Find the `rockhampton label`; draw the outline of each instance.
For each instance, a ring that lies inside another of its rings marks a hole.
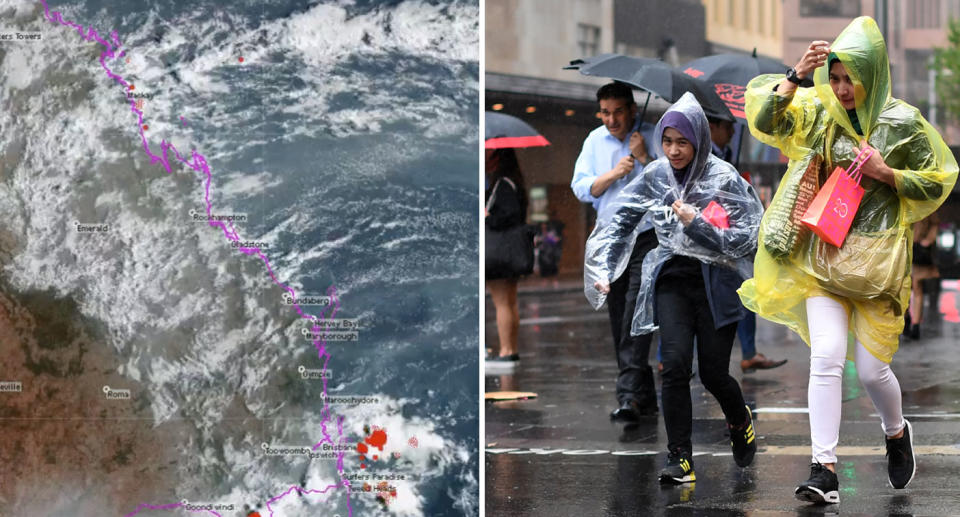
[[[228,213],[222,214],[212,213],[208,215],[205,211],[191,210],[190,209],[189,214],[191,221],[196,222],[244,222],[248,221],[248,215],[244,213]]]

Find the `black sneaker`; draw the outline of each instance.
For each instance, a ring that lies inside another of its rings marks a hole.
[[[694,472],[692,459],[689,453],[677,449],[669,453],[666,466],[659,474],[659,482],[662,484],[682,484],[695,482],[696,478]]]
[[[886,438],[886,444],[888,464],[888,479],[891,486],[896,489],[901,489],[906,487],[914,477],[916,469],[915,457],[912,444],[912,425],[905,419],[904,435],[900,438],[896,439]]]
[[[838,480],[836,474],[828,469],[820,463],[812,463],[810,478],[799,485],[795,490],[795,497],[800,500],[821,504],[828,503],[839,503]]]
[[[755,430],[753,424],[752,413],[748,405],[747,408],[747,420],[746,424],[743,428],[738,429],[728,426],[731,437],[731,445],[735,462],[740,467],[745,467],[751,464],[757,449],[755,434]]]
[[[515,353],[504,356],[487,356],[485,359],[485,367],[502,368],[509,368],[514,367],[519,364],[519,355]]]

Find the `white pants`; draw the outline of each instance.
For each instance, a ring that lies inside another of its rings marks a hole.
[[[813,461],[821,463],[836,463],[836,449],[839,438],[842,399],[841,384],[847,348],[849,316],[842,304],[828,297],[813,297],[806,300],[807,319],[809,327],[811,350],[810,377],[808,387],[808,403],[812,445]],[[886,436],[892,436],[900,432],[905,425],[903,418],[900,386],[889,365],[875,357],[857,340],[855,354],[855,362],[860,381],[864,386],[881,418],[882,427]]]

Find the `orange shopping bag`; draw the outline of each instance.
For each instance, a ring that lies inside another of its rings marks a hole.
[[[837,247],[841,247],[847,235],[865,191],[859,184],[862,177],[860,169],[873,153],[872,149],[866,149],[861,151],[847,170],[837,166],[808,207],[801,220],[803,224],[809,228],[823,240]]]

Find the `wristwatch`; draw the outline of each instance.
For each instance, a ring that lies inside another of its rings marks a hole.
[[[786,73],[786,79],[789,81],[802,87],[810,87],[814,85],[813,81],[809,77],[802,79],[798,77],[795,68],[789,68]]]

